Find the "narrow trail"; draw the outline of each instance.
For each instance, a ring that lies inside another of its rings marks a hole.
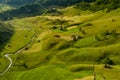
[[[3,71],[0,75],[1,76],[7,72],[12,65],[12,59],[8,56],[12,54],[5,54],[4,56],[9,60],[10,64],[9,65],[4,72]]]
[[[35,41],[34,40],[34,36],[35,37],[37,33],[34,33],[34,34],[31,38],[29,42],[24,46],[18,50],[13,54],[5,54],[4,57],[6,57],[9,61],[10,62],[7,68],[1,73],[0,72],[0,76],[1,76],[7,72],[11,67],[13,63],[13,61],[10,56],[11,55],[15,55],[21,53],[21,51],[25,49],[25,47],[29,46],[31,42]]]

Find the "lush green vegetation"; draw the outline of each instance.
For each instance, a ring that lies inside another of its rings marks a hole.
[[[37,5],[37,10],[39,5],[38,4],[31,5],[34,6],[32,9],[30,5],[23,6],[18,10],[25,11],[24,13],[19,14],[21,18],[20,19],[16,18],[12,19],[13,20],[4,21],[4,25],[8,25],[13,27],[14,29],[14,33],[7,43],[4,47],[4,48],[0,54],[2,54],[1,58],[0,59],[0,72],[3,72],[9,64],[9,63],[8,59],[3,56],[6,54],[13,54],[9,56],[13,61],[12,67],[3,75],[1,76],[0,77],[1,80],[35,80],[33,79],[40,80],[93,80],[93,79],[96,74],[96,80],[100,80],[104,79],[109,80],[120,80],[120,77],[117,75],[120,75],[120,53],[119,49],[120,45],[120,16],[119,11],[120,13],[120,8],[114,9],[116,10],[111,9],[110,12],[106,12],[106,10],[103,10],[109,7],[106,7],[100,11],[94,12],[91,11],[86,8],[92,6],[87,3],[83,2],[77,5],[78,6],[82,5],[83,8],[76,8],[76,4],[75,6],[71,6],[62,8],[61,7],[53,8],[48,9],[44,14],[36,16],[32,14],[35,9]],[[4,31],[12,32],[12,28],[4,26],[5,27],[0,27],[0,31]],[[47,0],[43,0],[43,3],[41,0],[41,4],[45,4],[49,6]],[[56,3],[55,1],[50,3],[52,5]],[[61,5],[63,6],[60,2],[56,5]],[[97,5],[96,4],[98,0],[93,4],[93,5]],[[28,11],[28,14],[26,10],[30,10],[30,14]],[[17,17],[19,17],[17,14],[13,14]],[[78,3],[77,0],[73,4]],[[90,0],[90,4],[91,2],[93,0]],[[69,5],[73,5],[72,3]],[[32,17],[28,16],[32,15]],[[1,26],[3,25],[1,22]],[[19,52],[19,54],[15,53]],[[102,5],[104,5],[103,2]]]
[[[0,18],[4,20],[14,19],[12,18],[16,17],[19,18],[24,17],[28,17],[38,15],[45,13],[49,13],[50,12],[54,13],[57,12],[59,14],[63,14],[61,13],[58,11],[57,11],[55,7],[66,7],[70,5],[74,5],[75,4],[74,8],[85,10],[89,10],[94,12],[97,11],[102,10],[106,10],[106,12],[108,12],[115,9],[119,8],[120,6],[119,4],[120,2],[119,0],[104,0],[106,1],[102,0],[39,0],[35,1],[31,0],[32,1],[27,2],[27,0],[23,0],[19,2],[19,1],[10,0],[9,2],[8,0],[8,5],[9,3],[11,4],[15,4],[19,3],[19,5],[24,5],[22,7],[20,7],[16,9],[7,11],[3,13],[0,13]],[[22,4],[26,3],[26,5],[25,5]],[[32,3],[34,4],[29,4]],[[54,9],[56,10],[53,10]]]
[[[8,24],[4,24],[3,22],[0,22],[0,52],[1,50],[4,46],[5,46],[6,42],[10,39],[14,32],[12,27]]]
[[[30,4],[35,2],[35,0],[28,0],[30,1],[26,0],[16,0],[18,1],[14,0],[0,0],[0,3],[5,4],[6,4],[16,7],[17,6],[21,6],[26,4]]]
[[[22,7],[18,8],[20,9],[15,9],[11,10],[1,13],[0,14],[1,19],[5,20],[9,20],[14,18],[12,17],[19,17],[19,18],[23,17],[27,17],[37,15],[39,15],[43,13],[43,11],[45,11],[44,7],[40,6],[42,5],[32,4],[34,5],[26,5]]]
[[[95,11],[104,10],[106,9],[107,13],[108,12],[112,10],[116,9],[120,7],[120,1],[118,0],[96,0],[94,3],[84,2],[76,4],[75,8],[77,8],[85,10],[91,10],[95,12]]]
[[[8,5],[0,4],[0,13],[6,11],[14,9],[14,8]]]

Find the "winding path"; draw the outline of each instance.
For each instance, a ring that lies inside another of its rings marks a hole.
[[[12,54],[6,54],[4,55],[10,62],[10,64],[9,65],[4,72],[3,71],[0,75],[1,76],[7,72],[12,65],[12,59],[8,56]]]
[[[9,64],[7,68],[1,73],[0,72],[0,76],[1,76],[7,72],[11,67],[13,63],[12,58],[11,60],[10,55],[14,55],[12,54],[5,54],[4,56],[8,59],[10,63]],[[34,34],[31,38],[29,42],[24,46],[15,52],[14,54],[18,54],[19,53],[23,50],[24,50],[24,48],[30,45],[30,43],[34,41],[34,36],[35,38],[36,34],[35,32]]]

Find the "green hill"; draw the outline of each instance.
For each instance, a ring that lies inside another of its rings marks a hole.
[[[16,6],[21,6],[26,4],[30,4],[35,2],[35,0],[28,0],[30,1],[26,0],[16,0],[18,1],[14,0],[0,0],[0,3],[7,4],[15,7]]]
[[[76,8],[84,9],[87,10],[87,9],[91,10],[95,12],[95,11],[104,10],[106,9],[107,13],[108,12],[112,10],[116,9],[120,7],[120,1],[118,0],[96,0],[96,1],[92,3],[84,2],[76,4]]]
[[[56,6],[61,7],[66,7],[71,5],[75,5],[75,8],[86,10],[89,10],[94,12],[97,11],[102,10],[106,10],[108,12],[115,9],[119,8],[120,6],[119,4],[120,2],[119,0],[104,0],[106,1],[100,0],[38,0],[36,1],[32,0],[30,1],[26,0],[18,1],[10,0],[6,2],[8,3],[8,5],[12,4],[12,5],[16,4],[14,5],[22,5],[19,8],[12,10],[4,12],[5,13],[0,13],[0,18],[4,20],[8,20],[13,18],[14,17],[23,17],[34,16],[38,15],[43,14],[52,9],[53,8],[58,7]]]
[[[77,2],[69,4],[65,3],[68,6],[62,4],[61,2],[59,3],[46,0],[44,0],[39,3],[47,5],[48,10],[45,6],[40,7],[41,5],[37,3],[30,5],[26,5],[20,8],[15,10],[19,12],[19,14],[13,14],[15,15],[13,19],[4,22],[11,25],[14,29],[14,32],[12,36],[6,44],[1,52],[2,56],[0,59],[0,73],[4,72],[10,63],[8,59],[3,55],[8,54],[12,54],[8,56],[12,59],[12,64],[6,73],[0,76],[1,80],[38,80],[92,80],[96,77],[96,80],[103,80],[101,79],[110,80],[120,80],[120,77],[117,75],[120,75],[120,53],[119,49],[120,45],[120,7],[110,9],[109,11],[105,11],[110,7],[104,5],[114,3],[110,0],[106,0],[105,3],[98,0],[94,2],[88,2],[88,0],[84,0],[88,3],[84,2],[78,3],[79,0],[73,0]],[[96,6],[100,7],[101,5],[105,7],[104,8],[96,10],[92,6]],[[38,9],[43,9],[45,9],[41,14],[36,14]],[[6,32],[5,26],[0,30]],[[8,26],[9,30],[8,31],[12,30]],[[100,2],[100,5],[96,4]],[[19,16],[21,18],[15,18]],[[116,3],[116,1],[114,5],[118,3]]]
[[[14,0],[10,0],[6,1],[6,4],[12,6],[10,5],[16,6],[16,5],[21,7],[17,8],[15,6],[16,9],[11,10],[1,13],[0,14],[0,18],[3,20],[8,20],[13,18],[14,17],[20,17],[18,18],[25,17],[34,16],[46,13],[49,9],[49,7],[52,8],[54,8],[54,6],[65,7],[71,5],[73,5],[79,2],[81,2],[81,0],[75,0],[77,1],[72,0],[74,1],[68,0],[36,0],[38,1],[30,0],[31,1],[25,0],[19,0],[21,1],[17,0],[18,1]],[[93,0],[83,0],[86,2],[91,2],[95,0]]]
[[[1,21],[0,26],[0,53],[1,51],[7,42],[11,37],[14,32],[13,33],[13,29],[8,23],[7,25],[2,23]]]

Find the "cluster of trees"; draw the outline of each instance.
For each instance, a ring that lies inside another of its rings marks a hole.
[[[115,63],[112,58],[111,59],[109,54],[112,53],[107,51],[106,53],[106,51],[100,55],[97,59],[96,61],[99,63],[101,63],[105,64],[104,67],[105,68],[112,68],[111,65],[115,65]]]
[[[18,18],[23,17],[25,17],[37,15],[42,14],[44,11],[45,10],[43,6],[37,4],[33,4],[31,5],[27,5],[23,6],[18,9],[16,9],[8,11],[1,13],[0,14],[0,18],[3,20],[8,20],[13,18],[14,17],[20,17]]]
[[[120,0],[94,0],[94,2],[92,5],[91,3],[87,1],[88,2],[77,3],[75,7],[76,8],[78,8],[86,10],[97,11],[107,9],[107,12],[112,11],[110,10],[116,9],[120,7]]]
[[[107,30],[102,33],[100,34],[102,35],[95,35],[95,39],[99,41],[107,40],[112,37],[117,38],[118,36],[119,35],[120,35],[116,30],[109,31]],[[110,38],[110,36],[111,36],[111,37]]]
[[[75,4],[79,2],[84,2],[82,1],[87,2],[92,2],[96,0],[0,0],[0,3],[2,3],[14,6],[19,6],[27,4],[32,4],[34,3],[37,4],[35,3],[39,4],[37,3],[47,6],[56,5],[60,6],[64,6],[71,5]]]
[[[33,3],[37,0],[0,0],[0,3],[5,4],[7,4],[13,6],[19,6],[27,4]]]
[[[21,5],[21,6],[21,7],[16,9],[12,10],[2,13],[0,13],[0,18],[4,20],[12,19],[14,17],[26,17],[30,16],[39,15],[43,13],[45,13],[47,8],[54,5],[59,6],[65,6],[74,5],[75,3],[75,8],[77,8],[85,10],[97,11],[107,9],[108,12],[119,7],[120,7],[120,0],[35,0],[37,1],[33,0],[8,0],[7,3],[8,4]],[[23,4],[25,5],[23,6],[22,6]],[[27,5],[25,4],[29,4],[29,5]],[[53,9],[52,12],[54,12]],[[30,4],[28,3],[32,3]],[[1,2],[2,0],[0,1]]]
[[[96,0],[38,0],[39,3],[44,5],[47,6],[55,5],[60,6],[64,6],[73,5],[80,2],[92,2]]]
[[[58,6],[66,6],[73,5],[80,2],[84,1],[87,2],[91,2],[96,0],[5,0],[7,1],[3,0],[0,0],[1,3],[6,3],[6,4],[19,7],[20,8],[17,8],[13,10],[8,11],[1,13],[0,14],[0,18],[3,20],[8,20],[13,18],[14,17],[26,17],[30,16],[39,15],[43,13],[45,13],[47,8],[50,9],[48,7],[55,5]]]

